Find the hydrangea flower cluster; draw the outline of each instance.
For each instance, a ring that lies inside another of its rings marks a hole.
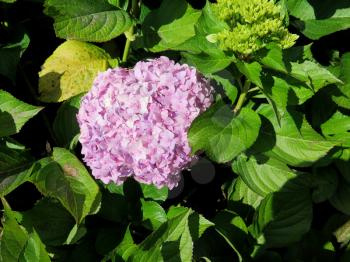
[[[187,132],[193,120],[211,105],[213,98],[212,94],[213,90],[208,81],[196,71],[196,69],[185,64],[181,65],[170,60],[166,57],[161,57],[157,59],[138,62],[133,69],[115,68],[99,74],[95,80],[92,89],[83,97],[77,117],[81,131],[80,140],[85,161],[92,170],[92,175],[106,183],[113,182],[119,185],[130,176],[141,183],[152,184],[158,187],[166,186],[171,189],[179,183],[181,170],[188,167],[196,157],[191,155],[191,150],[187,137]]]
[[[297,35],[289,33],[287,29],[284,25],[283,18],[281,14],[281,7],[277,5],[271,0],[217,0],[217,3],[212,5],[214,12],[220,20],[224,21],[228,25],[228,29],[225,29],[217,34],[216,38],[219,43],[221,49],[226,51],[230,50],[246,56],[251,54],[264,47],[269,43],[273,42],[279,45],[283,48],[288,48],[293,46],[298,37]]]

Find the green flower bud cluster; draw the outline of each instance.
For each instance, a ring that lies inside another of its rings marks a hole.
[[[212,5],[214,12],[219,19],[227,23],[228,28],[218,33],[216,38],[219,43],[220,48],[226,51],[232,50],[237,53],[247,56],[264,47],[269,43],[273,42],[279,45],[283,48],[287,48],[293,46],[298,37],[298,36],[289,32],[284,24],[280,6],[276,5],[273,1],[269,0],[217,0],[217,3]]]

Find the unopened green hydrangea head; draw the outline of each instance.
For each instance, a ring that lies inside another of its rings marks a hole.
[[[283,22],[283,18],[280,7],[270,0],[217,0],[217,3],[212,5],[214,12],[219,19],[227,23],[228,28],[218,33],[216,37],[221,49],[227,51],[231,50],[242,55],[247,56],[264,47],[269,43],[275,43],[279,45],[283,48],[287,48],[293,46],[298,36],[294,34],[289,33]]]

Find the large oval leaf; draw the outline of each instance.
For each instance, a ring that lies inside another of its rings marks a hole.
[[[266,154],[292,166],[310,166],[316,161],[325,156],[335,145],[335,143],[326,140],[314,130],[311,127],[303,115],[295,111],[290,110],[283,115],[280,120],[280,125],[274,115],[274,113],[271,107],[267,105],[263,105],[259,110],[259,113],[266,117],[272,124],[273,128],[262,129],[262,134],[264,135],[264,139],[261,143],[268,140],[275,140],[275,144],[271,151],[267,152]]]
[[[71,153],[67,150],[62,148],[54,148],[52,158],[43,159],[39,162],[43,166],[32,176],[32,181],[41,193],[47,196],[57,198],[61,203],[72,215],[78,224],[88,215],[96,213],[98,210],[100,205],[101,195],[98,186],[81,162]]]
[[[45,0],[45,13],[55,19],[54,28],[57,36],[61,38],[95,42],[103,42],[108,41],[125,32],[132,25],[132,21],[127,12],[109,4],[107,0],[101,0],[97,1],[91,0],[75,0],[74,2],[67,0]]]
[[[267,195],[261,203],[255,215],[253,223],[254,227],[254,233],[259,244],[263,244],[269,247],[283,247],[300,240],[305,233],[309,231],[312,219],[312,201],[310,192],[306,191],[288,192],[277,192]]]
[[[49,58],[45,61],[39,74],[39,99],[44,102],[58,102],[66,100],[71,97],[90,90],[94,79],[98,73],[104,71],[108,68],[110,57],[103,49],[91,44],[73,40],[69,40],[60,45]]]
[[[255,141],[258,135],[261,123],[259,116],[252,110],[248,108],[244,108],[240,111],[239,115],[235,116],[230,108],[220,100],[207,111],[201,115],[193,122],[188,134],[189,142],[192,148],[193,154],[200,150],[204,150],[210,158],[217,162],[222,163],[230,161],[239,154],[249,148]]]
[[[273,158],[269,158],[261,155],[248,157],[244,155],[240,155],[233,163],[232,166],[234,171],[239,174],[242,179],[247,186],[256,193],[262,196],[266,196],[267,194],[281,190],[286,191],[293,191],[297,189],[300,185],[293,183],[293,179],[296,179],[298,175],[293,171],[284,163],[278,160]]]

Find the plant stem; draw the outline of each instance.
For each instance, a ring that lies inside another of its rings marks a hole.
[[[128,57],[131,44],[131,41],[129,37],[127,37],[125,45],[123,54],[122,61],[124,63],[126,62]],[[129,36],[132,36],[134,32],[134,26],[131,26],[131,27],[128,32]]]
[[[260,88],[259,87],[255,87],[250,89],[249,89],[248,93],[249,93],[260,90]]]
[[[242,106],[246,99],[247,94],[249,90],[251,82],[248,80],[246,80],[242,89],[241,93],[239,97],[236,105],[233,111],[235,115],[239,112]]]
[[[132,25],[128,31],[127,33],[127,37],[124,49],[122,58],[122,62],[124,63],[127,61],[130,50],[131,43],[132,41],[130,38],[133,36],[134,32],[134,25]],[[136,0],[132,0],[132,4],[130,12],[132,16],[133,15],[136,19],[139,15],[139,13],[141,2],[141,0],[140,1]]]

